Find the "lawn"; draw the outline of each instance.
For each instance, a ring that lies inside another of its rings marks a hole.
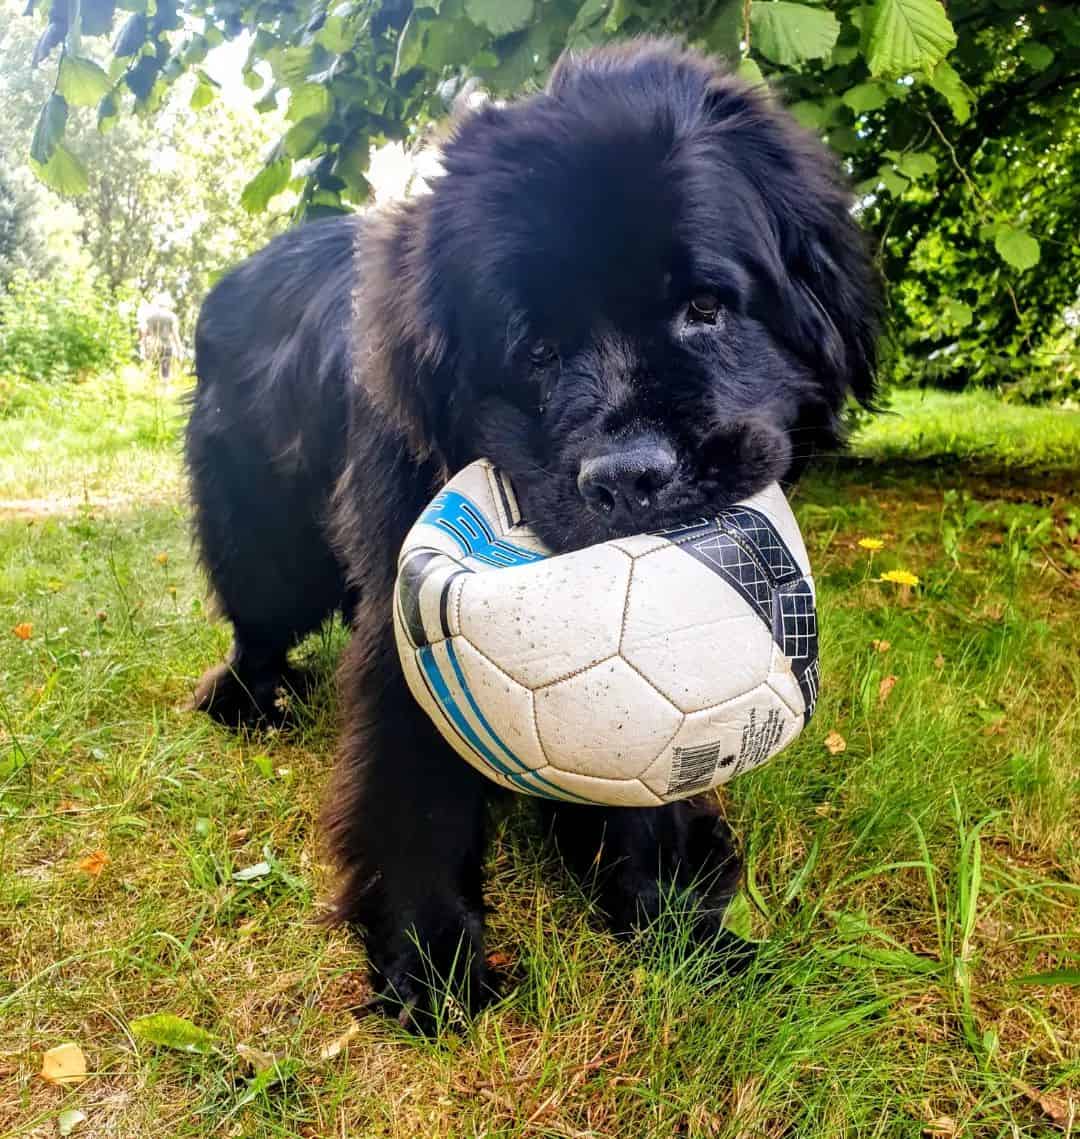
[[[824,678],[820,709],[804,736],[781,758],[725,788],[721,803],[744,846],[748,879],[730,921],[764,941],[759,970],[730,981],[680,950],[677,917],[631,946],[613,942],[537,839],[523,810],[499,817],[489,870],[490,954],[505,976],[504,999],[469,1026],[451,1020],[439,1041],[418,1040],[379,1018],[350,1014],[365,995],[357,946],[319,923],[330,879],[313,821],[335,742],[331,670],[345,633],[331,628],[302,649],[328,681],[297,731],[241,739],[182,709],[196,676],[226,650],[229,630],[214,619],[190,548],[179,463],[180,402],[129,378],[28,394],[1,424],[0,475],[0,1135],[146,1137],[693,1137],[1013,1137],[1080,1134],[1080,411],[1001,407],[988,396],[907,395],[857,437],[855,458],[826,464],[794,497],[819,582]],[[138,1018],[167,1012],[202,1028],[191,1053],[151,1042],[131,1027]],[[60,1088],[39,1077],[44,1051],[69,1041],[83,1049],[89,1078]],[[915,588],[878,580],[890,568],[918,575]]]

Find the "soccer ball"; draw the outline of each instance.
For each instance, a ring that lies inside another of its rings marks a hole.
[[[703,792],[763,763],[792,741],[812,714],[819,681],[815,597],[806,551],[785,496],[776,484],[713,517],[670,530],[618,539],[554,557],[522,522],[509,480],[483,459],[462,470],[424,511],[403,543],[394,600],[395,634],[407,682],[420,706],[457,753],[500,786],[562,801],[649,807]]]

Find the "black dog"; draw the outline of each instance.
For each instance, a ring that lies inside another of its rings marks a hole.
[[[794,480],[816,451],[837,443],[839,411],[848,393],[871,400],[879,302],[877,279],[832,157],[768,98],[721,74],[707,60],[666,43],[638,42],[561,61],[545,92],[505,107],[487,106],[454,126],[433,192],[385,216],[329,220],[287,233],[218,284],[204,306],[197,333],[198,384],[187,440],[199,543],[213,587],[236,632],[230,660],[202,678],[196,703],[230,725],[275,718],[290,647],[338,608],[354,628],[343,671],[346,726],[324,820],[344,875],[336,913],[363,931],[374,980],[389,1004],[420,1020],[429,1005],[425,977],[456,980],[471,1006],[484,1001],[482,866],[488,782],[453,754],[409,697],[397,660],[389,615],[396,556],[405,532],[450,472],[483,455],[508,471],[528,520],[555,551],[677,523],[715,510],[775,479]],[[550,806],[552,832],[572,869],[588,874],[599,849],[600,902],[618,930],[656,916],[665,889],[680,888],[696,907],[695,935],[722,950],[731,946],[719,923],[739,870],[727,829],[704,805],[683,803],[654,810]]]

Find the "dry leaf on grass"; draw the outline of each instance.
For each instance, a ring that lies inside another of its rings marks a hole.
[[[68,1109],[60,1113],[57,1118],[58,1132],[61,1137],[69,1136],[80,1124],[86,1121],[87,1117],[83,1112],[76,1109]]]
[[[847,745],[846,741],[837,731],[833,730],[827,734],[824,741],[824,745],[827,751],[833,755],[837,755],[846,751]]]
[[[265,1051],[239,1042],[236,1046],[236,1053],[252,1070],[256,1074],[273,1067],[277,1059],[274,1053]]]
[[[870,642],[874,650],[880,653],[885,653],[889,651],[891,647],[891,642],[883,639],[874,639]]]
[[[934,668],[939,671],[943,669],[945,664],[945,657],[939,652],[934,659],[933,664]]]
[[[320,1059],[324,1061],[332,1059],[338,1056],[352,1039],[360,1032],[360,1026],[354,1021],[346,1031],[320,1049]]]
[[[26,622],[21,622],[12,628],[13,635],[19,639],[24,641],[29,640],[33,632],[33,627],[32,623]]]
[[[77,869],[93,878],[99,877],[106,865],[111,861],[107,852],[99,849],[77,862]]]
[[[46,1081],[59,1087],[82,1082],[87,1076],[87,1064],[85,1056],[80,1047],[75,1042],[67,1042],[46,1051],[43,1056],[40,1074]]]
[[[1022,1081],[1014,1080],[1014,1086],[1033,1103],[1037,1105],[1048,1119],[1057,1127],[1070,1133],[1080,1113],[1080,1104],[1069,1092],[1059,1091],[1051,1093],[1042,1092]]]
[[[929,1120],[922,1126],[922,1135],[928,1139],[946,1139],[958,1134],[958,1128],[955,1120],[947,1116],[940,1116]]]
[[[888,699],[899,678],[894,675],[888,675],[883,678],[879,684],[878,695],[879,705],[883,705]]]

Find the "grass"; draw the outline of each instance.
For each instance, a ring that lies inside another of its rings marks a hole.
[[[440,1041],[414,1040],[383,1020],[349,1015],[364,992],[356,946],[317,924],[329,879],[312,821],[333,750],[335,715],[330,688],[297,732],[240,739],[181,709],[196,676],[227,648],[227,629],[211,619],[191,553],[178,464],[180,409],[126,381],[120,390],[68,389],[30,400],[3,424],[0,457],[0,1135],[55,1136],[61,1111],[83,1112],[75,1136],[418,1137],[1003,1137],[1080,1134],[1080,505],[1080,416],[1010,407],[992,416],[983,397],[904,397],[901,419],[877,422],[855,442],[862,460],[821,472],[795,498],[819,581],[825,679],[820,710],[802,739],[773,764],[726,787],[721,802],[745,848],[748,880],[731,922],[767,940],[760,972],[732,982],[681,950],[678,916],[637,945],[615,945],[516,810],[498,821],[489,870],[490,952],[507,977],[504,1000],[469,1027],[452,1020]],[[207,1051],[188,1054],[137,1035],[141,1015],[181,1015],[214,1035]],[[37,1076],[43,1051],[68,1040],[84,1049],[91,1078],[57,1089]],[[333,628],[304,649],[327,675],[344,636]],[[915,589],[877,580],[888,568],[919,575]],[[278,1062],[254,1077],[244,1051]]]

